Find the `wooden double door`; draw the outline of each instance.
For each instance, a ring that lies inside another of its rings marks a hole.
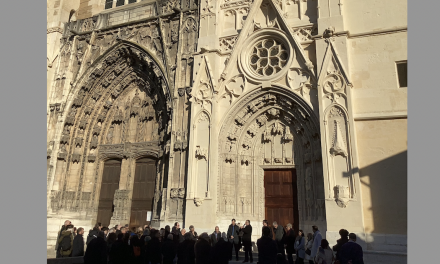
[[[148,224],[147,219],[147,212],[152,211],[153,205],[154,189],[156,177],[156,160],[148,158],[144,158],[136,161],[136,165],[132,195],[132,202],[129,227],[136,226],[136,227]],[[114,211],[114,203],[113,205],[115,191],[119,189],[119,185],[121,168],[121,160],[109,160],[104,163],[104,167],[101,186],[98,209],[97,222],[100,222],[104,226],[108,226]]]
[[[286,227],[287,223],[291,223],[296,233],[299,229],[298,201],[296,169],[290,169],[288,170],[265,170],[264,175],[265,199],[265,217],[268,221],[270,226],[275,221],[281,226]]]

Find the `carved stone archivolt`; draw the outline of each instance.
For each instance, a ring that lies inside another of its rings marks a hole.
[[[151,56],[143,50],[132,44],[122,43],[105,56],[92,68],[85,72],[81,78],[74,84],[73,92],[69,95],[72,103],[64,121],[64,127],[60,142],[61,147],[58,153],[58,159],[67,161],[65,170],[69,171],[72,164],[80,164],[79,179],[79,184],[76,192],[68,193],[69,205],[63,208],[67,210],[78,210],[81,204],[80,199],[86,174],[91,175],[90,169],[95,170],[95,180],[91,191],[90,208],[95,205],[100,163],[95,159],[104,160],[110,158],[135,159],[146,156],[159,158],[165,148],[165,143],[170,135],[167,128],[171,115],[168,102],[170,93],[164,72]],[[61,190],[66,190],[72,174],[66,172]],[[86,163],[92,163],[94,167],[85,167]],[[65,199],[62,195],[63,204]]]
[[[220,157],[219,169],[218,194],[218,216],[239,214],[264,215],[264,190],[263,169],[259,166],[296,166],[298,178],[298,192],[307,194],[309,199],[301,200],[300,213],[306,222],[320,218],[322,212],[315,206],[317,199],[324,199],[323,191],[324,185],[322,176],[316,168],[322,165],[319,159],[311,158],[322,153],[319,138],[319,125],[317,117],[309,105],[299,96],[280,87],[272,86],[270,91],[254,90],[249,92],[239,99],[224,121],[219,134],[219,149]],[[235,185],[237,180],[249,182],[249,185]],[[246,201],[246,197],[254,197]],[[250,186],[255,186],[253,190]]]

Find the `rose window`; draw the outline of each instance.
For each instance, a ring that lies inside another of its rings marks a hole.
[[[283,44],[272,39],[266,39],[257,42],[254,46],[252,51],[250,55],[250,64],[254,71],[258,74],[262,76],[271,76],[281,71],[282,68],[286,65],[289,55],[286,49]]]

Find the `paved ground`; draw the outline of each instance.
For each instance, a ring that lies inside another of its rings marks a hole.
[[[228,262],[230,263],[228,264],[238,264],[243,262],[244,260],[244,252],[239,252],[239,261],[235,261],[235,251],[233,254],[233,260]],[[257,263],[258,259],[258,253],[253,253],[253,263]],[[294,253],[293,258],[295,261],[296,256]]]

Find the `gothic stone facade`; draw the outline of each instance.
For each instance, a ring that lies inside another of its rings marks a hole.
[[[111,1],[63,1],[48,1],[48,44],[47,187],[48,255],[54,254],[55,235],[66,218],[88,230],[97,219],[104,163],[112,158],[121,160],[120,179],[113,198],[114,207],[110,224],[125,224],[129,222],[134,190],[136,161],[143,158],[154,159],[156,168],[151,222],[154,227],[181,221],[186,226],[195,225],[198,232],[211,232],[216,224],[225,232],[231,219],[250,220],[254,227],[254,241],[261,235],[261,220],[265,218],[264,169],[296,169],[299,227],[308,232],[315,223],[331,244],[335,243],[340,228],[359,234],[361,244],[372,259],[382,251],[394,252],[391,258],[400,262],[406,253],[406,170],[400,167],[406,167],[406,87],[399,89],[396,62],[406,61],[406,3],[398,0],[379,3],[339,0],[215,0]]]

